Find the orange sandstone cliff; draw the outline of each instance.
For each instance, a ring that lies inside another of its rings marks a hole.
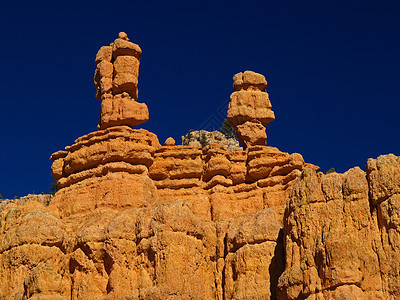
[[[52,174],[57,179],[59,189],[49,203],[36,200],[9,203],[0,209],[0,299],[400,299],[400,217],[400,158],[391,154],[367,161],[367,173],[356,167],[343,174],[334,173],[323,175],[316,166],[305,163],[299,153],[288,154],[266,144],[266,126],[275,118],[266,88],[265,76],[249,71],[233,76],[233,90],[227,116],[244,148],[230,151],[220,144],[212,144],[205,147],[179,146],[169,137],[162,147],[155,134],[143,129],[131,129],[149,120],[147,104],[138,102],[138,81],[141,49],[123,33],[111,44],[101,48],[96,57],[95,83],[101,106],[98,130],[77,139],[74,144],[52,155]]]

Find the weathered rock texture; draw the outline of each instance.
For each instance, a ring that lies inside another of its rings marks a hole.
[[[40,203],[45,206],[47,206],[50,202],[52,198],[52,195],[46,194],[27,194],[29,195],[13,199],[0,199],[0,211],[1,211],[3,207],[11,203],[17,203],[21,205],[22,205],[30,201],[36,201]]]
[[[202,147],[202,141],[204,144],[204,146],[212,144],[219,144],[223,146],[232,152],[237,149],[243,150],[240,146],[239,141],[234,138],[227,138],[224,134],[219,131],[214,131],[210,132],[205,130],[192,130],[184,136],[182,136],[182,145],[187,146]]]
[[[303,172],[300,178],[294,185],[287,204],[284,222],[284,236],[286,260],[286,268],[279,280],[279,299],[400,299],[399,257],[400,225],[397,218],[400,211],[400,158],[393,155],[386,155],[373,159],[369,159],[367,165],[367,174],[357,167],[342,174],[333,173],[326,175],[308,169]]]
[[[263,75],[250,71],[246,71],[242,73],[235,74],[233,78],[233,87],[234,91],[231,95],[228,112],[228,121],[234,127],[237,137],[244,148],[257,145],[265,146],[267,137],[265,130],[268,124],[275,119],[274,113],[271,109],[271,104],[268,93],[266,91],[267,81]]]
[[[153,204],[156,199],[154,184],[148,175],[148,168],[153,164],[155,150],[161,147],[155,134],[143,129],[132,129],[126,126],[115,126],[107,129],[91,133],[76,140],[74,145],[66,147],[64,151],[59,151],[50,156],[53,161],[52,170],[53,175],[58,181],[59,190],[52,201],[50,206],[56,206],[60,211],[60,216],[67,216],[79,213],[86,213],[98,207],[107,207],[107,206],[124,208],[133,207],[145,207]]]
[[[105,129],[112,126],[126,125],[132,127],[136,126],[148,121],[149,117],[148,109],[145,103],[138,103],[138,81],[140,60],[142,52],[141,48],[137,45],[131,42],[125,33],[121,32],[116,40],[108,46],[101,47],[96,56],[95,62],[97,66],[95,73],[94,82],[97,90],[96,97],[101,100],[101,109],[99,121],[99,129]]]
[[[400,293],[400,158],[393,155],[368,160],[367,173],[356,167],[343,174],[332,173],[326,176],[318,171],[318,167],[305,163],[300,153],[289,154],[265,145],[247,144],[246,150],[230,151],[220,144],[210,144],[205,147],[179,146],[170,138],[161,147],[156,135],[143,129],[133,129],[128,126],[109,123],[108,127],[78,138],[73,145],[51,155],[53,176],[58,179],[59,190],[49,203],[40,197],[5,203],[0,212],[0,299],[277,299],[400,299]],[[122,33],[114,45],[99,51],[96,62],[127,56],[140,57],[137,47],[131,45]],[[246,92],[257,87],[257,93],[264,93],[266,82],[257,74],[248,78],[243,75],[234,88]],[[112,92],[127,88],[121,93],[128,93],[132,85],[110,83]]]

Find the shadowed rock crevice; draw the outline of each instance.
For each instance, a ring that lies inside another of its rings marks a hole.
[[[279,278],[283,272],[285,267],[284,241],[283,238],[284,237],[283,233],[283,229],[282,228],[279,232],[278,238],[277,238],[273,256],[269,267],[270,285],[270,299],[277,299],[278,283]]]

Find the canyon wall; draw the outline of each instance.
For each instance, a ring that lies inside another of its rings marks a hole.
[[[285,271],[279,278],[279,299],[400,299],[399,248],[400,176],[400,158],[391,154],[368,160],[366,173],[357,167],[342,174],[333,173],[325,175],[308,169],[304,171],[294,185],[287,203],[284,220]]]
[[[74,144],[52,155],[52,172],[60,188],[50,202],[38,196],[2,204],[0,215],[0,299],[399,299],[400,213],[400,158],[391,154],[368,160],[366,171],[355,168],[343,173],[322,174],[318,167],[305,162],[300,154],[282,152],[275,147],[267,146],[266,125],[275,118],[266,88],[265,76],[249,71],[233,76],[233,91],[227,117],[244,148],[229,149],[220,144],[181,146],[170,137],[162,146],[155,134],[143,129],[130,128],[148,121],[149,114],[146,104],[138,102],[138,80],[141,48],[130,41],[126,34],[120,33],[118,38],[109,46],[102,47],[96,57],[95,83],[101,108],[98,130],[77,139]]]

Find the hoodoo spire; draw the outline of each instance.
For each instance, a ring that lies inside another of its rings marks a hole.
[[[231,94],[228,115],[228,122],[234,127],[237,137],[245,149],[250,146],[260,145],[265,147],[266,143],[266,126],[275,119],[274,113],[271,109],[271,104],[268,93],[266,91],[267,81],[263,75],[250,71],[246,71],[242,73],[238,73],[233,76],[233,89],[235,91]]]
[[[114,126],[126,125],[132,127],[136,126],[148,121],[149,117],[148,109],[146,104],[137,102],[138,98],[138,82],[140,59],[142,52],[141,48],[136,44],[130,42],[126,33],[120,32],[117,39],[108,46],[101,47],[97,53],[95,62],[97,66],[95,73],[94,82],[97,90],[96,97],[101,100],[101,109],[98,129],[103,129]]]

